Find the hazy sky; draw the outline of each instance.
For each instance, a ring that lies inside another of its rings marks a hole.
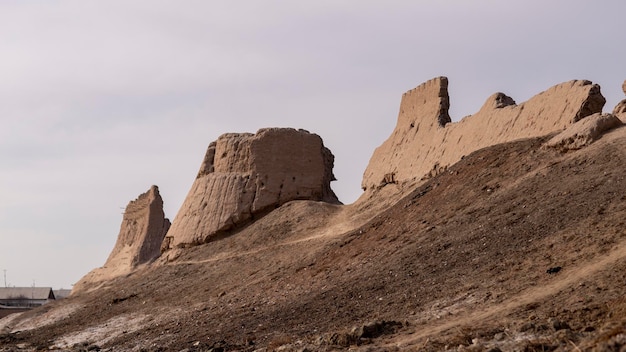
[[[4,1],[0,2],[0,270],[6,270],[8,285],[69,287],[91,269],[103,265],[117,238],[124,205],[154,184],[160,186],[167,216],[173,219],[191,185],[209,143],[225,132],[253,132],[262,127],[295,127],[319,134],[336,157],[334,190],[345,204],[359,197],[361,176],[375,147],[381,144],[393,130],[402,93],[435,76],[448,76],[453,120],[476,112],[490,94],[501,90],[520,103],[553,85],[573,79],[588,79],[601,85],[609,112],[622,97],[621,85],[626,77],[626,36],[623,21],[626,11],[625,1],[363,1],[152,1]]]

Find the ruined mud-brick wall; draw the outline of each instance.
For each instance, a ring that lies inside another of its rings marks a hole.
[[[152,186],[147,192],[142,194],[135,200],[129,202],[125,209],[117,241],[104,266],[118,265],[122,264],[127,265],[132,268],[151,261],[159,257],[161,244],[170,226],[170,222],[165,216],[163,209],[163,201],[161,197],[157,186]]]
[[[419,179],[428,174],[434,169],[442,168],[458,161],[465,155],[484,147],[523,138],[535,137],[558,131],[579,120],[594,113],[601,112],[605,101],[600,92],[600,86],[584,80],[574,80],[557,85],[535,96],[526,102],[517,105],[513,99],[502,93],[496,93],[490,97],[476,114],[463,118],[460,122],[452,123],[448,114],[449,105],[448,80],[444,77],[439,77],[426,82],[403,95],[396,127],[389,138],[375,151],[364,173],[362,187],[365,191],[372,191],[390,183],[402,183]]]
[[[170,222],[165,216],[163,209],[163,202],[157,186],[152,186],[147,192],[142,194],[126,206],[116,243],[104,266],[93,270],[79,280],[72,289],[72,294],[97,288],[100,285],[109,281],[114,278],[131,272],[142,264],[148,264],[160,256],[160,246],[170,226]]]
[[[339,203],[329,184],[334,178],[332,171],[334,160],[332,153],[324,146],[321,137],[306,131],[287,128],[268,128],[259,130],[256,134],[244,133],[236,134],[232,133],[222,135],[214,142],[210,144],[199,172],[163,243],[163,251],[171,248],[208,242],[220,233],[251,220],[254,215],[266,212],[292,200],[312,200]]]

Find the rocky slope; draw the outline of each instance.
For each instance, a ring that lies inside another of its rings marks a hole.
[[[416,350],[525,351],[618,351],[626,346],[626,287],[626,234],[623,227],[626,216],[626,130],[621,124],[626,115],[597,114],[568,125],[566,130],[489,146],[469,153],[444,170],[402,189],[403,196],[383,199],[384,191],[376,192],[349,206],[304,199],[288,202],[243,227],[233,227],[214,241],[179,250],[177,256],[164,258],[129,275],[114,278],[97,291],[78,293],[65,301],[50,304],[38,310],[0,320],[0,350],[21,350],[200,351],[322,351],[341,350],[382,351]],[[444,103],[437,89],[433,110]],[[561,115],[545,115],[558,121]]]

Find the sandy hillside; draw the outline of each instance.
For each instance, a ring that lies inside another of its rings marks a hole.
[[[582,149],[566,152],[542,146],[552,135],[491,146],[466,156],[443,173],[414,186],[407,196],[391,206],[362,201],[348,206],[306,201],[291,201],[248,226],[218,240],[182,251],[175,259],[114,280],[105,288],[0,321],[0,350],[46,350],[175,351],[364,350],[413,350],[538,351],[619,350],[626,345],[626,232],[626,128],[616,128]]]

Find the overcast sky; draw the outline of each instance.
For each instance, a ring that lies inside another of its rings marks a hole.
[[[115,242],[125,205],[156,183],[165,201],[166,216],[173,219],[192,183],[209,143],[225,132],[253,132],[262,127],[300,127],[320,135],[336,157],[334,190],[345,204],[359,197],[361,176],[372,153],[393,131],[402,93],[435,76],[448,76],[453,121],[477,111],[489,95],[501,90],[520,103],[555,84],[574,79],[588,79],[602,86],[608,112],[624,97],[620,87],[626,76],[625,1],[363,1],[154,1],[4,1],[0,2],[0,270],[6,270],[8,285],[68,287],[93,268],[103,265]]]

